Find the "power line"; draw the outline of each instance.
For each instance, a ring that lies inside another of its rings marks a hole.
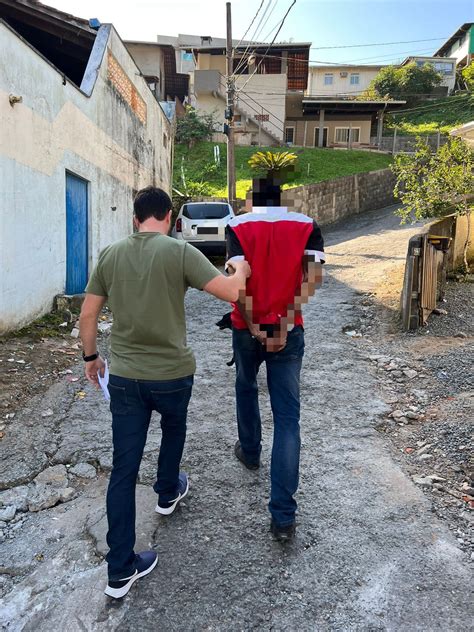
[[[292,3],[285,14],[282,19],[279,27],[275,34],[274,38],[267,48],[267,49],[259,63],[252,74],[244,85],[240,89],[239,91],[244,89],[247,84],[254,75],[255,75],[262,64],[268,52],[273,44],[285,21],[292,8],[296,4],[296,0],[293,0]]]
[[[261,0],[261,3],[258,9],[247,30],[237,46],[233,49],[236,50],[239,46],[240,44],[243,40],[245,36],[249,31],[254,22],[258,15],[263,5],[265,0]],[[244,58],[252,42],[250,41],[247,45],[247,46],[243,54],[243,58]],[[240,64],[242,64],[242,59],[241,59],[236,69],[240,67]],[[254,33],[254,38],[255,36],[255,31]]]
[[[273,0],[269,0],[269,3],[261,19],[254,32],[252,40],[247,47],[246,50],[247,52],[251,44],[257,44],[257,39],[268,22],[269,19],[277,5],[280,0],[276,0],[272,7]],[[241,59],[234,72],[234,77],[242,67],[246,65],[247,61],[250,57],[245,58],[245,52]],[[265,20],[265,17],[271,6],[271,10]],[[255,52],[254,50],[252,54]]]
[[[437,37],[439,38],[434,38],[414,40],[403,41],[393,42],[388,42],[368,44],[341,45],[335,46],[311,47],[311,50],[327,50],[331,49],[354,48],[362,47],[383,46],[402,44],[435,41],[449,38],[445,37]]]
[[[439,107],[439,103],[433,103],[428,105],[422,106],[418,106],[402,110],[398,110],[397,112],[391,112],[392,116],[414,111],[419,110],[431,109],[431,108],[435,107],[435,108]],[[443,106],[457,105],[459,99],[465,99],[466,95],[456,95],[458,96],[449,97],[450,101],[449,103],[445,102],[444,101]],[[456,102],[452,102],[455,100],[456,98]],[[474,99],[473,104],[474,106]]]
[[[300,64],[320,64],[324,66],[345,66],[349,67],[353,66],[376,65],[390,65],[389,60],[386,61],[385,64],[370,64],[354,63],[375,59],[382,59],[386,57],[394,58],[394,54],[390,54],[385,56],[377,56],[361,58],[347,62],[334,62],[311,59],[306,60],[298,59],[295,61]],[[423,52],[428,52],[427,49],[414,49],[416,50],[405,51],[397,54],[397,58],[408,56],[418,53],[421,57]],[[270,59],[279,59],[281,60],[288,59],[280,55],[267,54],[266,57]]]
[[[270,11],[266,17],[265,21],[261,20],[259,27],[254,34],[254,38],[253,39],[254,43],[256,43],[258,37],[260,37],[264,27],[265,27],[273,12],[278,3],[278,0],[277,0],[273,4],[273,0],[269,0],[269,4],[265,13],[265,16],[269,9]]]
[[[263,5],[265,0],[261,0],[261,3],[258,9],[249,26],[245,32],[241,39],[235,48],[238,48],[251,28],[261,9]]]

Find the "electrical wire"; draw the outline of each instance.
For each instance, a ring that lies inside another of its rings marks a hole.
[[[413,40],[393,42],[388,42],[368,44],[341,45],[335,46],[311,47],[311,50],[327,50],[331,49],[354,48],[363,47],[382,46],[421,42],[436,41],[444,39],[444,40],[449,39],[446,37],[440,37],[436,38],[431,38],[427,39]]]
[[[267,25],[268,21],[273,13],[279,1],[280,0],[275,0],[274,4],[273,1],[274,0],[270,0],[270,2],[267,8],[267,12],[269,9],[270,11],[263,22],[263,19],[259,25],[259,27],[255,32],[253,38],[253,43],[256,43],[262,32],[264,27]]]
[[[268,18],[265,21],[265,17],[272,4],[273,0],[269,0],[269,4],[267,6],[256,27],[251,39],[248,43],[246,48],[237,66],[233,72],[234,77],[242,67],[246,65],[247,60],[245,56],[249,49],[251,45],[256,43],[256,40],[261,30],[267,24]],[[273,7],[277,6],[275,4]]]
[[[422,106],[416,106],[412,108],[405,109],[396,111],[397,112],[391,112],[391,115],[397,115],[409,112],[434,108],[439,108],[439,103],[433,103],[428,105]],[[459,99],[465,99],[466,95],[458,95],[451,97],[449,97],[450,101],[449,103],[443,103],[443,107],[448,106],[454,105],[458,105]],[[456,99],[455,103],[453,101]]]
[[[296,3],[296,0],[293,0],[292,3],[283,17],[280,24],[278,29],[275,34],[272,41],[267,48],[267,49],[259,63],[252,74],[246,82],[237,92],[243,90],[252,77],[255,75],[262,64],[267,54],[274,42],[278,34],[281,30],[288,15],[293,7]]]
[[[235,48],[238,48],[251,28],[261,9],[263,5],[265,0],[261,0],[260,6],[259,7],[249,26],[245,32],[241,39]]]
[[[250,41],[248,42],[242,58],[240,60],[238,65],[233,74],[234,74],[240,66],[244,64],[243,60],[252,43],[255,38],[255,35],[259,25],[264,17],[268,9],[268,4],[256,28]],[[253,19],[249,28],[246,33],[250,30],[250,28],[257,17],[263,5],[264,0],[262,0],[258,10]],[[240,46],[240,42],[238,46],[233,48],[233,58],[235,54],[235,50]],[[270,0],[270,6],[272,1]],[[243,37],[241,41],[242,43]]]
[[[332,62],[328,61],[311,59],[305,60],[297,60],[297,63],[304,64],[319,64],[323,66],[341,66],[352,67],[380,65],[391,65],[390,60],[386,60],[383,64],[375,64],[371,63],[365,64],[354,62],[360,62],[375,59],[382,59],[386,57],[393,59],[395,55],[392,54],[384,56],[377,56],[360,58],[349,62]],[[419,56],[429,56],[427,55],[422,55],[422,53],[430,52],[426,49],[414,49],[416,50],[405,51],[397,54],[396,60],[398,59],[418,53]],[[280,55],[267,54],[266,57],[270,59],[288,59]]]

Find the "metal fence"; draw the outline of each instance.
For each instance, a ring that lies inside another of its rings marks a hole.
[[[392,136],[383,136],[379,145],[377,137],[371,137],[371,145],[377,145],[379,150],[388,152],[395,154],[400,152],[409,153],[415,151],[417,141],[417,137],[413,136],[403,136],[398,133],[397,129],[394,129]],[[422,137],[432,149],[434,151],[447,142],[449,137],[448,135],[439,132],[431,135],[423,135]]]

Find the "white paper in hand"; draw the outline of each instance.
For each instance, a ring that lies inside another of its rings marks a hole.
[[[105,362],[104,375],[102,378],[99,371],[98,378],[98,382],[103,392],[105,400],[110,400],[110,395],[107,386],[108,386],[109,378],[109,374],[108,363],[106,359]]]

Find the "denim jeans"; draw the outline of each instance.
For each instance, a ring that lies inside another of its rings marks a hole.
[[[282,351],[275,353],[267,352],[257,340],[253,338],[248,330],[233,329],[233,347],[236,366],[236,396],[238,433],[243,453],[249,464],[258,462],[261,450],[261,421],[258,400],[257,376],[260,365],[265,361],[267,370],[267,381],[273,415],[274,431],[271,464],[271,490],[269,508],[274,523],[278,526],[286,526],[294,523],[297,504],[293,497],[297,490],[299,477],[300,435],[300,401],[299,388],[300,374],[304,352],[304,330],[300,325],[289,332],[286,346]]]
[[[111,399],[110,408],[112,415],[113,443],[113,466],[107,493],[107,510],[108,524],[107,543],[110,549],[107,555],[109,578],[112,582],[126,577],[134,573],[135,552],[135,487],[146,439],[152,411],[157,411],[161,416],[162,439],[158,458],[157,477],[154,489],[162,502],[174,500],[177,496],[179,468],[186,436],[187,410],[192,390],[193,376],[167,381],[154,381],[136,380],[110,375],[108,387]]]

